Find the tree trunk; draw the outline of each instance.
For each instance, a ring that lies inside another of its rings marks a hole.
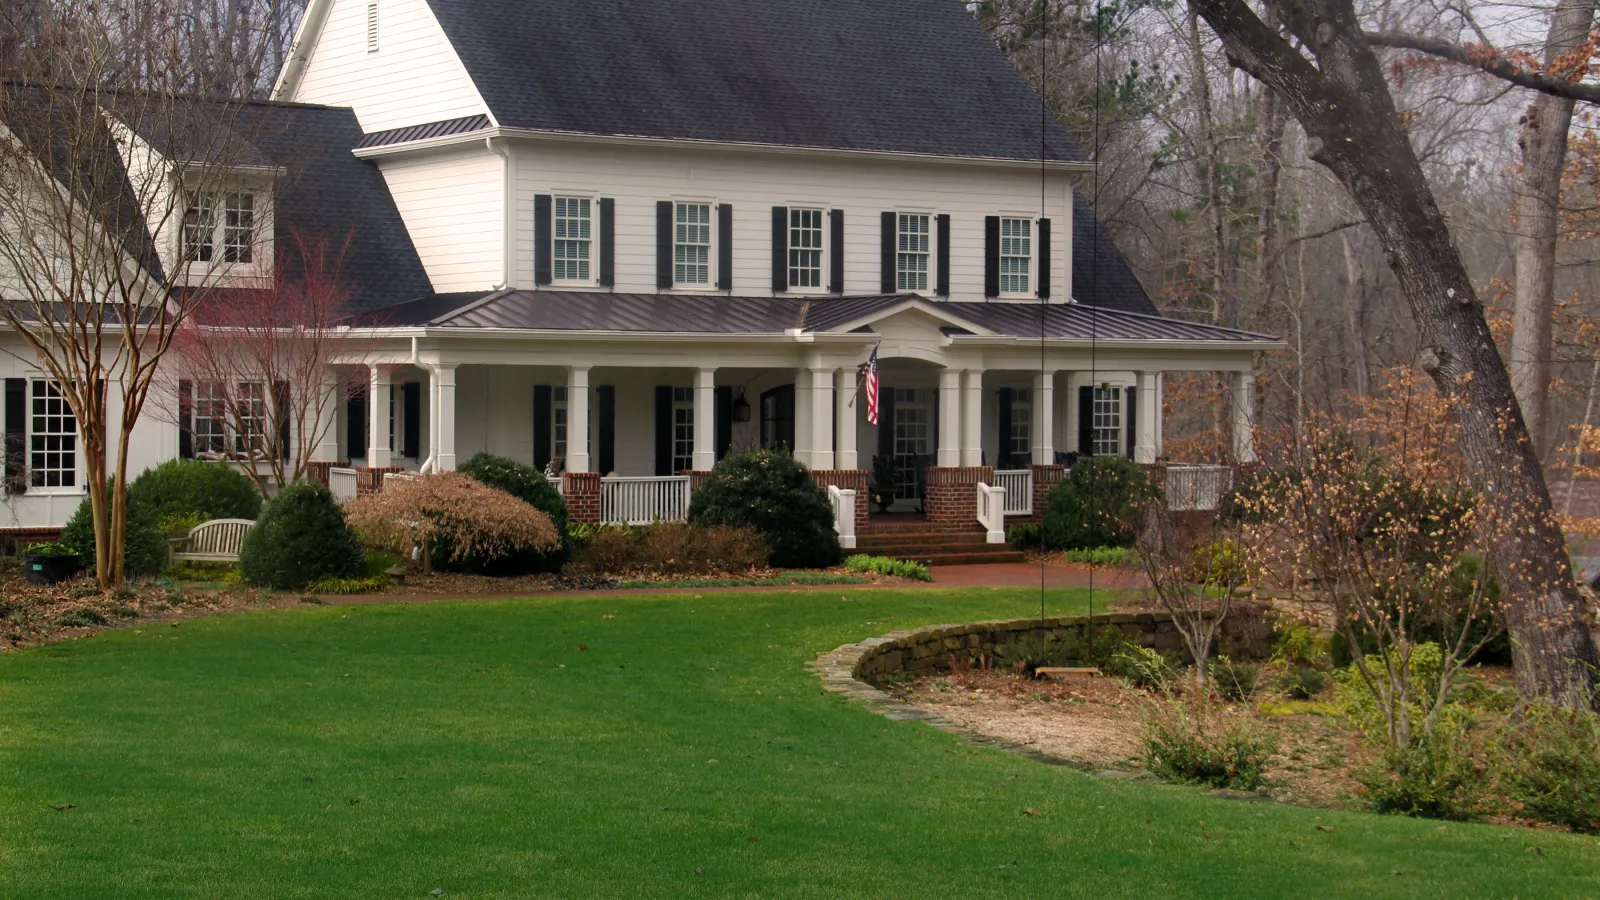
[[[1199,134],[1196,149],[1201,179],[1205,187],[1208,218],[1210,225],[1211,310],[1214,324],[1233,326],[1233,303],[1226,288],[1228,263],[1228,238],[1219,182],[1220,153],[1215,131],[1210,85],[1196,11],[1190,8],[1188,15],[1188,32],[1191,72]]]
[[[1366,279],[1364,270],[1354,252],[1347,232],[1341,235],[1346,268],[1345,339],[1349,355],[1348,363],[1354,391],[1361,396],[1367,396],[1370,392],[1370,378],[1364,330],[1365,322]]]
[[[1539,93],[1522,117],[1520,136],[1523,166],[1517,208],[1518,214],[1515,265],[1514,327],[1511,343],[1511,378],[1537,456],[1544,458],[1549,434],[1548,413],[1560,192],[1575,101]],[[1559,0],[1545,42],[1544,63],[1549,67],[1587,41],[1596,10],[1596,0]]]
[[[1274,0],[1292,32],[1317,59],[1316,66],[1259,20],[1241,0],[1190,0],[1222,39],[1231,62],[1278,91],[1306,129],[1310,157],[1330,170],[1351,195],[1378,236],[1419,328],[1421,365],[1444,395],[1452,398],[1462,437],[1462,450],[1475,486],[1503,532],[1493,561],[1507,602],[1519,691],[1571,706],[1590,706],[1600,662],[1573,579],[1562,533],[1556,528],[1539,458],[1534,453],[1504,365],[1497,351],[1472,284],[1415,155],[1402,129],[1380,64],[1362,36],[1351,0]]]

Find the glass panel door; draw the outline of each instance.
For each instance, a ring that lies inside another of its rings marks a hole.
[[[930,464],[933,429],[932,391],[920,388],[894,388],[893,447],[896,476],[895,499],[917,501],[922,498],[926,467]]]

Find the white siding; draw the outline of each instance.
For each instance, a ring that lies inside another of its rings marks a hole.
[[[385,158],[380,165],[391,194],[436,291],[488,290],[502,281],[504,166],[502,158],[478,144],[463,149]]]
[[[334,0],[324,27],[312,50],[298,88],[287,100],[353,107],[364,131],[371,132],[486,113],[486,106],[424,0],[379,0],[379,50],[369,54],[367,44],[367,0]]]
[[[516,155],[516,287],[533,287],[533,197],[544,192],[616,198],[616,291],[655,292],[656,201],[682,199],[734,205],[733,294],[746,296],[771,294],[771,207],[800,206],[845,210],[845,293],[872,294],[880,289],[880,214],[888,210],[951,215],[951,299],[983,300],[985,215],[1040,216],[1040,175],[1038,170],[831,158],[794,154],[630,147],[540,141],[523,145]],[[1052,297],[1063,301],[1067,295],[1071,215],[1067,175],[1048,175],[1046,216],[1052,220]]]

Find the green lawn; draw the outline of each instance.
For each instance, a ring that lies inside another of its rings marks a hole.
[[[219,617],[125,631],[0,657],[0,897],[427,898],[436,887],[451,897],[1356,897],[1600,897],[1600,851],[1592,838],[1215,800],[1196,790],[1112,782],[994,750],[977,750],[922,724],[890,721],[823,693],[802,664],[832,646],[908,625],[1028,614],[1039,601],[1027,592],[832,588],[815,591],[307,608]],[[1079,611],[1082,594],[1053,595],[1051,613]]]

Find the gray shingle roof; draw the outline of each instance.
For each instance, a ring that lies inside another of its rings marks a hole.
[[[1012,159],[1041,159],[1040,100],[957,0],[428,0],[435,14],[499,125],[543,130]],[[1082,149],[1052,117],[1044,126],[1043,159],[1084,160]]]
[[[392,327],[421,326],[447,328],[690,334],[778,334],[794,328],[807,332],[832,331],[909,301],[923,302],[955,319],[1000,335],[1072,339],[1255,342],[1276,340],[1270,336],[1136,313],[1071,304],[932,302],[911,294],[800,299],[790,298],[575,292],[541,290],[444,295],[373,312],[368,322]]]
[[[1085,197],[1074,190],[1072,297],[1081,304],[1145,315],[1159,315],[1158,311],[1122,253]]]

